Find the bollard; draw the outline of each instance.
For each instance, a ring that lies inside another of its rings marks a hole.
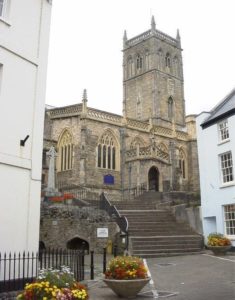
[[[91,253],[90,259],[91,257],[90,266],[90,279],[93,280],[94,280],[94,251],[89,252]]]
[[[114,247],[113,252],[115,258],[117,255],[117,245],[114,245]]]
[[[103,248],[103,273],[107,272],[106,271],[106,248]]]

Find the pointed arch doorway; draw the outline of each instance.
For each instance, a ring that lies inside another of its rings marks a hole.
[[[87,250],[88,253],[89,251],[89,243],[86,241],[77,237],[74,238],[68,241],[66,247],[67,245],[67,249],[76,250]]]
[[[148,174],[148,180],[149,190],[155,191],[159,191],[159,172],[158,168],[157,168],[153,166],[153,167],[150,168]]]

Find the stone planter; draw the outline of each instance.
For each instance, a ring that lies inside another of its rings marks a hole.
[[[135,298],[140,291],[150,280],[150,278],[145,278],[147,279],[138,279],[122,280],[110,279],[106,279],[102,280],[107,284],[108,287],[112,289],[114,293],[120,297],[129,298]]]
[[[207,246],[208,249],[212,251],[214,255],[225,255],[227,251],[229,251],[231,249],[231,245],[227,246]]]

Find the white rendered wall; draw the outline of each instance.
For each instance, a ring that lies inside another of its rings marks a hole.
[[[48,46],[50,25],[51,7],[47,0],[8,0],[9,5],[6,16],[0,19],[0,145],[0,180],[1,184],[0,193],[0,251],[38,251],[39,235],[40,209],[41,171],[44,113]],[[20,146],[20,141],[24,138],[29,135],[24,147]]]
[[[197,117],[197,129],[198,147],[199,161],[200,181],[201,193],[202,215],[204,236],[207,237],[209,233],[216,231],[225,234],[224,214],[223,207],[224,205],[233,204],[235,203],[235,182],[227,184],[223,184],[221,179],[219,155],[230,150],[232,152],[233,162],[233,172],[235,172],[234,166],[235,160],[235,116],[228,117],[228,121],[229,133],[230,137],[228,141],[224,143],[219,143],[217,124],[212,125],[204,129],[202,129],[200,125],[209,114],[203,113]],[[233,245],[235,246],[235,241],[233,241]]]

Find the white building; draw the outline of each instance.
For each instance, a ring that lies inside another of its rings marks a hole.
[[[38,249],[39,235],[40,200],[41,172],[41,164],[45,99],[46,77],[49,35],[51,12],[51,4],[49,0],[0,0],[0,184],[0,251],[34,251]]]
[[[205,237],[212,232],[219,232],[224,234],[231,239],[233,246],[235,246],[235,176],[234,172],[235,152],[235,88],[213,109],[209,113],[202,112],[197,118],[197,126],[198,146],[199,162],[202,212],[203,222],[203,228]]]

